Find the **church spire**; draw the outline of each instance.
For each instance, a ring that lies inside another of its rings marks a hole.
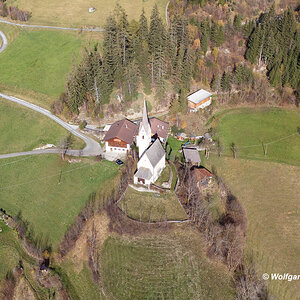
[[[142,121],[142,125],[144,128],[146,133],[151,135],[151,129],[148,118],[147,109],[146,100],[144,100],[144,105],[143,114]]]
[[[149,146],[151,143],[151,129],[148,118],[147,111],[146,101],[144,101],[144,106],[142,120],[141,120],[139,128],[139,132],[136,139],[137,145],[139,148],[139,157],[143,156],[142,155]]]

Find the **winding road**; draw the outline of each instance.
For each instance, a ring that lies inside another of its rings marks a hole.
[[[46,116],[54,121],[63,127],[71,133],[79,138],[85,142],[86,146],[83,150],[68,150],[67,154],[74,156],[92,156],[103,155],[103,150],[99,143],[87,136],[81,133],[69,124],[51,113],[50,111],[21,99],[1,93],[0,92],[0,97],[12,102],[22,105],[26,107],[42,114]],[[3,158],[8,158],[20,156],[39,154],[60,153],[64,150],[61,149],[45,149],[41,150],[37,150],[7,154],[0,155],[0,159]],[[6,49],[7,45],[7,38],[1,30],[0,32],[0,37],[2,41],[2,45],[0,49],[0,53]],[[0,22],[11,23],[9,22],[0,20]]]
[[[50,111],[21,99],[1,93],[0,92],[0,97],[12,102],[19,104],[31,109],[44,115],[51,119],[82,140],[86,143],[86,147],[82,150],[68,150],[67,154],[74,156],[92,156],[103,155],[103,150],[99,143],[93,139],[83,134],[78,131],[72,126],[51,113]],[[0,158],[7,158],[19,156],[38,154],[56,153],[60,153],[63,151],[60,149],[46,149],[42,150],[35,150],[26,152],[22,152],[9,154],[0,155]]]
[[[84,31],[99,32],[103,32],[104,30],[105,29],[97,28],[76,28],[62,27],[43,25],[38,25],[22,24],[16,23],[9,21],[4,20],[0,20],[0,24],[1,23],[18,26],[19,27],[35,28],[50,29],[69,30],[80,31]]]

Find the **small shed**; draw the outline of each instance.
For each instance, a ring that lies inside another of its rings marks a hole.
[[[190,134],[190,140],[193,141],[195,140],[196,136],[194,134]]]
[[[183,150],[183,152],[186,164],[187,163],[192,163],[192,165],[200,166],[201,160],[199,153],[197,149],[193,147],[184,147]]]
[[[176,134],[177,140],[184,141],[186,138],[187,140],[187,136],[188,137],[186,133],[183,132],[183,133]]]
[[[211,142],[212,140],[212,138],[210,134],[209,133],[205,133],[204,136],[205,139]]]
[[[195,168],[193,171],[195,176],[197,180],[197,185],[199,189],[205,188],[206,187],[211,183],[212,179],[214,176],[212,173],[205,168]]]
[[[210,105],[211,103],[211,98],[212,94],[209,92],[203,89],[201,89],[191,94],[187,97],[189,111],[195,112],[199,110],[200,108],[202,109]]]

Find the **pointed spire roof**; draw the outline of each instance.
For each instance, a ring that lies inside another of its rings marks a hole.
[[[141,126],[143,126],[146,132],[147,133],[151,135],[151,129],[148,118],[147,111],[146,100],[144,100],[144,104],[143,115],[142,119]]]

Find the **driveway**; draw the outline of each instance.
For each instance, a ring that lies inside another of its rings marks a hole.
[[[52,114],[50,111],[21,99],[1,93],[0,92],[0,97],[12,102],[22,105],[26,107],[42,114],[46,116],[54,121],[63,127],[71,133],[79,138],[85,142],[86,146],[83,150],[68,150],[68,154],[72,155],[92,156],[103,155],[103,150],[99,143],[93,139],[85,135],[78,131],[71,125]],[[11,157],[27,155],[47,153],[61,153],[61,149],[46,149],[44,150],[36,150],[27,152],[23,152],[10,154],[0,155],[0,158],[4,158]]]

